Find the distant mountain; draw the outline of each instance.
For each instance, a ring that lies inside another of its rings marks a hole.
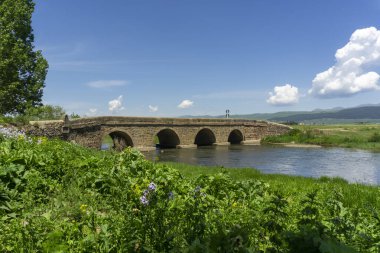
[[[362,122],[380,122],[380,104],[371,105],[366,104],[351,108],[346,108],[338,107],[330,109],[316,109],[312,111],[285,111],[273,113],[261,113],[238,115],[231,115],[231,118],[251,119],[262,120],[274,121],[279,122],[294,122],[317,123],[315,124],[322,123],[330,124],[339,123]],[[182,117],[189,118],[224,118],[224,115],[214,116],[207,115],[199,116],[191,116],[187,115]]]
[[[231,118],[242,118],[249,119],[268,120],[272,120],[278,118],[284,118],[291,117],[302,114],[303,115],[312,115],[321,113],[334,112],[338,110],[338,109],[333,108],[335,109],[318,109],[311,111],[287,111],[272,113],[258,113],[254,114],[238,115],[232,115]]]
[[[334,119],[354,120],[367,119],[365,120],[372,119],[376,119],[376,120],[380,119],[380,106],[363,106],[359,107],[343,109],[333,112],[325,112],[311,113],[313,114],[307,113],[303,113],[281,117],[271,117],[270,120],[283,122],[292,121],[299,122],[311,120]]]
[[[190,115],[185,115],[181,116],[178,117],[182,118],[216,118],[221,116],[202,115],[196,115],[198,116]]]

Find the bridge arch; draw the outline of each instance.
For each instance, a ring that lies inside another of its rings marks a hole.
[[[204,128],[199,131],[198,132],[195,138],[194,144],[195,144],[198,146],[206,146],[214,144],[216,142],[216,138],[215,135],[211,129],[207,128]]]
[[[103,141],[107,135],[111,138],[112,142],[110,145],[112,145],[111,148],[117,151],[122,151],[124,148],[129,147],[133,147],[134,145],[132,139],[129,134],[123,131],[117,130],[110,132],[103,137]]]
[[[244,142],[244,137],[241,131],[237,129],[235,129],[231,131],[228,138],[228,142],[230,142],[232,144],[240,144],[243,140]]]
[[[155,135],[158,142],[157,144],[156,142],[156,146],[162,148],[175,148],[180,144],[180,140],[178,134],[173,130],[169,128],[166,128],[161,130]]]

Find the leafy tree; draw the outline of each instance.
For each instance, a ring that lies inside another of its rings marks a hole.
[[[33,30],[31,24],[31,19],[34,8],[34,4],[32,0],[0,0],[0,114],[12,114],[23,113],[27,108],[41,105],[41,99],[43,91],[44,83],[48,67],[48,63],[43,57],[40,51],[34,51],[34,39]]]
[[[23,114],[19,114],[14,116],[6,116],[0,117],[0,123],[6,123],[21,126],[25,125],[29,123],[29,121],[48,120],[56,120],[63,119],[66,113],[64,109],[63,108],[59,106],[47,105],[42,105],[44,106],[32,107],[27,108]]]
[[[63,119],[66,113],[64,109],[63,108],[59,106],[48,105],[44,105],[42,106],[31,108],[29,108],[26,110],[24,115],[30,119],[31,120],[54,120]]]

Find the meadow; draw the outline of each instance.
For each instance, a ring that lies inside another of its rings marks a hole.
[[[87,149],[71,143],[41,138],[30,138],[21,133],[3,129],[0,135],[0,251],[5,252],[326,252],[380,252],[380,187],[350,183],[338,178],[325,178],[316,179],[278,175],[265,175],[253,169],[231,169],[216,167],[203,167],[178,164],[166,164],[147,161],[139,151],[129,148],[120,153]]]
[[[293,130],[288,134],[277,136],[269,136],[263,139],[262,138],[262,143],[285,143],[308,144],[349,148],[353,148],[369,150],[378,152],[380,149],[380,124],[344,124],[340,125],[298,125],[292,126]]]

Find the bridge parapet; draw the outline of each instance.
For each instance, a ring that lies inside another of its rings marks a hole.
[[[288,132],[291,128],[287,126],[275,123],[263,121],[240,119],[178,118],[131,117],[121,117],[106,116],[100,117],[85,118],[70,120],[66,117],[64,121],[54,122],[34,123],[34,129],[33,134],[38,135],[46,135],[46,132],[53,133],[48,137],[58,137],[66,140],[75,142],[84,146],[95,148],[100,148],[104,137],[108,135],[113,139],[114,147],[121,149],[127,146],[133,146],[142,149],[155,147],[155,142],[158,139],[160,145],[164,147],[182,147],[198,145],[208,145],[224,143],[245,143],[256,142],[265,136],[282,134]]]

